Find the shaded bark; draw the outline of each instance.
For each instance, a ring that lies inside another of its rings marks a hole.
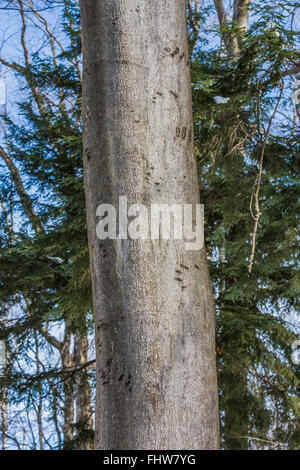
[[[179,204],[195,204],[199,202],[198,183],[193,141],[193,127],[185,0],[159,0],[141,3],[135,0],[83,0],[81,4],[83,39],[83,77],[84,162],[88,228],[96,335],[97,373],[96,432],[95,447],[99,449],[213,449],[219,448],[219,430],[215,348],[215,306],[209,279],[205,251],[186,251],[182,240],[98,240],[96,234],[96,208],[102,203],[118,204],[120,196],[127,196],[129,204],[141,203],[149,208],[152,203]]]

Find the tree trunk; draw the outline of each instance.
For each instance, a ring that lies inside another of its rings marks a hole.
[[[63,403],[63,423],[62,430],[63,428],[64,441],[63,445],[65,450],[70,450],[73,448],[74,430],[74,381],[73,377],[65,377],[63,384],[63,396],[64,394]],[[74,366],[73,354],[70,353],[71,334],[67,330],[64,337],[64,343],[63,347],[61,351],[61,358],[62,368],[64,371],[69,370]],[[66,330],[69,329],[66,325]]]
[[[75,394],[76,412],[76,418],[77,438],[79,441],[79,448],[82,450],[93,450],[93,441],[92,437],[93,433],[93,415],[91,403],[91,391],[88,374],[85,368],[76,375],[76,390]],[[75,359],[74,362],[76,366],[79,366],[87,363],[88,359],[88,339],[87,332],[77,332],[75,337],[74,352]]]
[[[232,22],[236,28],[235,31],[230,30],[231,27],[228,23],[227,15],[224,7],[223,0],[214,0],[215,5],[221,30],[221,34],[223,38],[229,58],[232,60],[237,60],[240,55],[243,42],[243,37],[247,29],[248,23],[248,11],[250,6],[251,0],[234,0]]]
[[[0,400],[1,418],[1,438],[2,450],[7,450],[7,435],[8,431],[7,412],[7,388],[3,386],[2,395],[2,399]],[[0,360],[0,365],[2,368],[2,372],[4,376],[7,362],[6,344],[4,340],[0,344],[0,353],[1,351]]]
[[[40,369],[39,346],[37,332],[35,331],[34,330],[35,350],[36,372],[37,379],[38,381],[38,395],[39,399],[38,400],[36,413],[37,415],[37,420],[39,440],[39,450],[44,450],[43,426],[43,398],[42,385],[40,381],[39,382],[40,370]]]
[[[184,240],[99,240],[96,235],[96,211],[99,204],[108,203],[118,206],[120,196],[127,196],[129,204],[140,203],[149,208],[151,204],[199,204],[196,162],[194,156],[192,107],[186,21],[185,0],[159,0],[144,2],[133,0],[83,0],[81,4],[83,37],[84,75],[83,108],[85,185],[96,335],[97,372],[96,429],[95,449],[217,449],[219,445],[219,427],[215,349],[215,309],[204,250],[186,252]]]

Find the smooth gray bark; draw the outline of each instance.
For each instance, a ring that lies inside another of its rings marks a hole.
[[[81,7],[83,38],[83,101],[85,185],[96,335],[97,373],[96,426],[96,449],[217,449],[219,445],[219,426],[215,347],[215,308],[204,251],[186,251],[184,241],[148,240],[99,240],[96,235],[96,208],[103,203],[110,203],[118,207],[119,196],[127,196],[129,204],[142,203],[148,207],[154,203],[198,204],[199,197],[196,164],[194,154],[192,108],[186,20],[186,0],[154,0],[150,1],[124,0],[82,0]]]

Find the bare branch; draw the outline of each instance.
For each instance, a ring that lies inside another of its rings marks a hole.
[[[228,436],[232,438],[245,439],[252,440],[264,443],[266,443],[274,445],[276,447],[280,447],[284,449],[286,449],[286,447],[282,444],[272,441],[264,439],[254,437],[250,436],[246,436],[232,435],[233,436]]]
[[[41,323],[37,325],[37,328],[40,334],[56,349],[60,351],[62,351],[62,350],[64,346],[64,342],[62,342],[58,340],[48,332],[48,330],[43,327]]]
[[[283,89],[283,81],[280,86],[280,93],[277,99],[275,107],[271,117],[268,124],[268,128],[264,132],[264,140],[262,146],[260,159],[259,166],[259,170],[257,178],[257,186],[256,190],[254,194],[252,193],[250,205],[250,211],[254,220],[254,226],[252,236],[252,244],[248,267],[249,274],[252,272],[253,263],[255,254],[256,242],[257,233],[259,225],[259,220],[262,214],[260,210],[259,200],[259,196],[261,184],[264,158],[267,141],[273,120],[277,112],[280,100],[282,95]],[[252,206],[253,198],[255,203],[255,213],[253,215]],[[253,189],[255,189],[255,184]],[[259,101],[258,104],[259,107]]]
[[[190,54],[192,54],[197,41],[199,32],[200,24],[200,12],[202,1],[203,0],[188,0],[188,18],[193,31],[193,37],[191,40]]]
[[[9,170],[16,189],[20,198],[23,209],[31,223],[32,226],[37,233],[43,233],[44,231],[40,221],[33,207],[32,201],[25,190],[20,174],[18,169],[11,158],[4,150],[0,145],[0,156],[7,166]]]
[[[32,79],[30,71],[30,63],[28,50],[27,48],[25,36],[26,32],[26,22],[24,10],[23,5],[23,0],[17,0],[20,8],[20,12],[22,23],[21,37],[21,41],[25,63],[26,71],[26,75],[24,72],[24,75],[31,90],[34,98],[39,109],[41,115],[45,115],[46,112],[42,96],[40,94],[37,89],[34,85]]]

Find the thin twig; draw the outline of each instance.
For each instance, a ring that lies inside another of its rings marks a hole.
[[[228,436],[232,438],[233,438],[253,440],[255,441],[262,442],[274,445],[274,446],[279,447],[279,446],[285,449],[287,447],[282,444],[272,441],[264,439],[254,437],[250,436],[246,436],[232,435],[233,436]]]
[[[251,252],[249,260],[248,269],[249,273],[253,272],[252,271],[253,264],[255,253],[257,233],[259,225],[259,220],[262,214],[260,210],[259,199],[259,195],[261,186],[263,167],[264,158],[267,140],[273,120],[276,114],[282,94],[283,90],[283,81],[280,86],[280,93],[278,98],[273,112],[268,124],[268,128],[264,132],[264,140],[262,146],[259,165],[259,170],[256,181],[257,181],[257,187],[254,193],[255,185],[254,185],[251,197],[250,207],[250,211],[252,216],[254,220],[254,226],[252,235]],[[258,120],[261,121],[261,111],[259,101],[258,103],[259,115]],[[253,213],[252,208],[253,198],[255,205],[255,214]]]

